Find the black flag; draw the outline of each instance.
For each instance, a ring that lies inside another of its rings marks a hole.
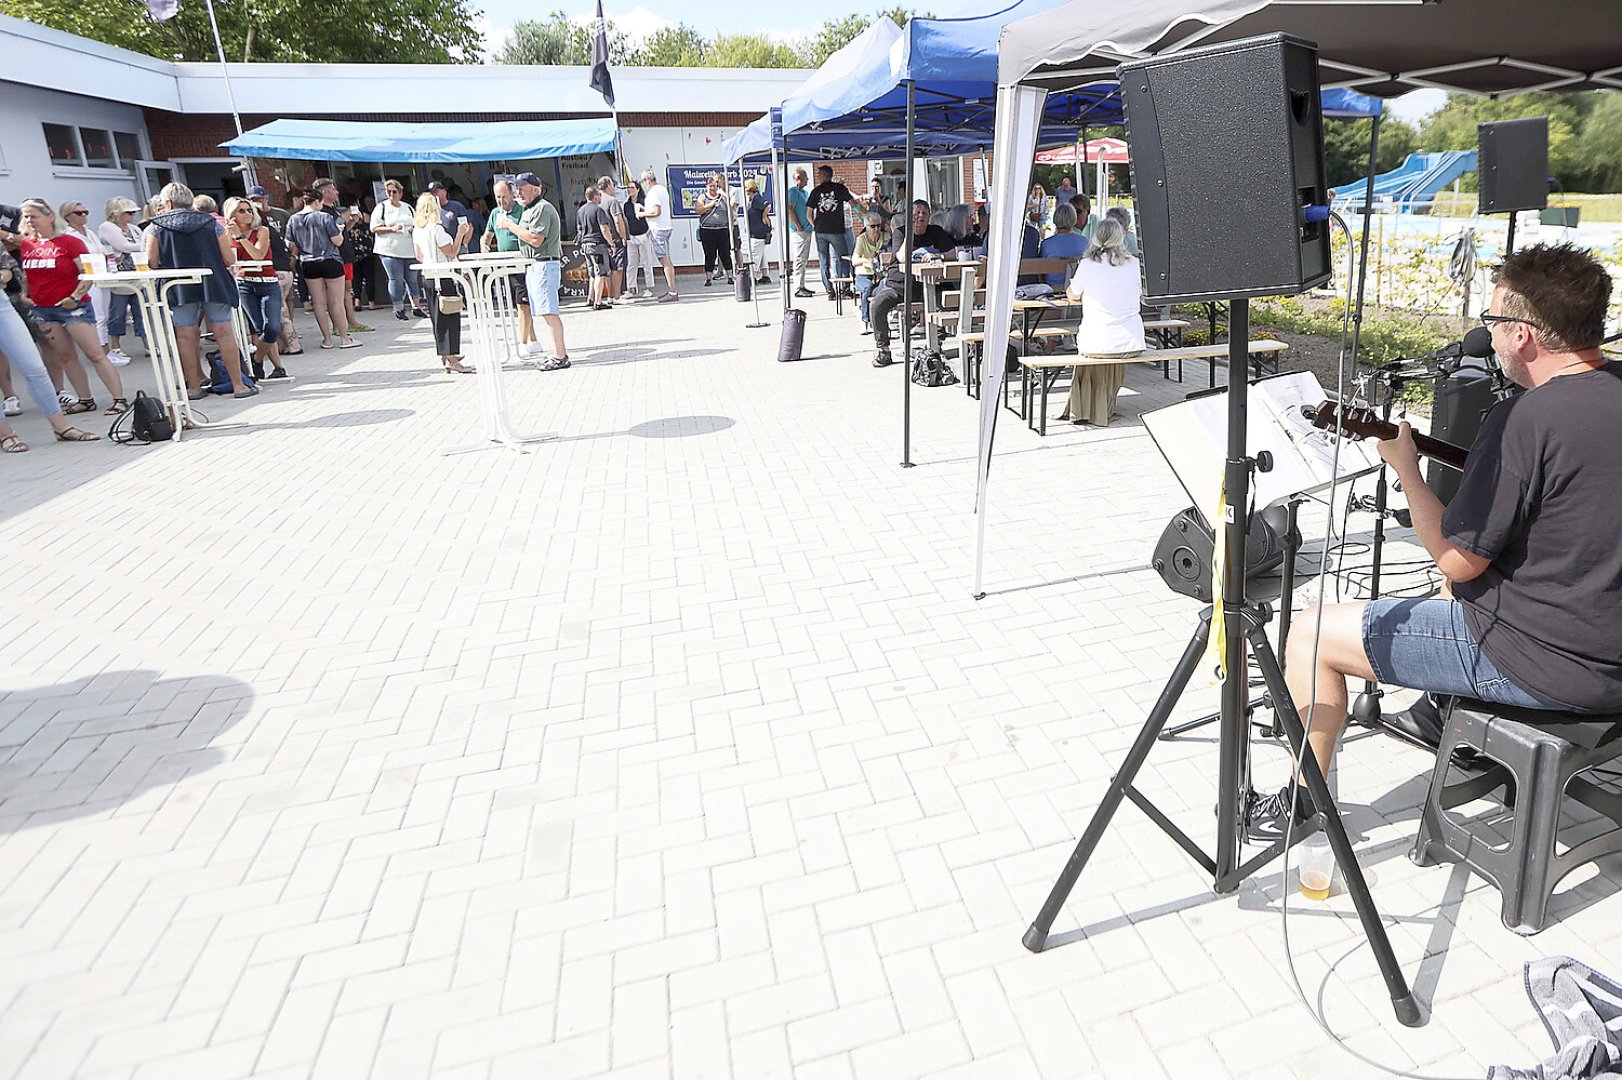
[[[609,50],[606,21],[603,11],[602,0],[598,0],[595,20],[593,26],[592,65],[589,85],[601,93],[606,103],[611,109],[615,107],[615,97],[609,65]]]

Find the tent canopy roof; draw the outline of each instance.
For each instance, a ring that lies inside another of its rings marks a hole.
[[[464,123],[361,123],[344,121],[281,119],[251,130],[221,145],[230,153],[240,156],[364,162],[459,162],[541,158],[613,151],[616,125],[610,117],[577,119]]]
[[[1524,0],[1246,0],[1201,0],[1196,14],[1192,0],[1137,0],[1129,6],[1110,0],[1072,0],[1007,25],[1000,47],[999,82],[1005,85],[1027,82],[1055,90],[1109,76],[1120,61],[1283,30],[1319,44],[1321,81],[1327,86],[1351,87],[1377,96],[1392,96],[1427,87],[1495,94],[1532,90],[1622,88],[1622,3],[1587,0],[1548,0],[1535,6]]]

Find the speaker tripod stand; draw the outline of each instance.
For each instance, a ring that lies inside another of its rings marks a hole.
[[[1329,789],[1312,753],[1301,753],[1306,735],[1265,630],[1270,613],[1265,605],[1248,601],[1244,571],[1250,474],[1257,462],[1246,453],[1247,403],[1248,300],[1234,299],[1230,319],[1228,423],[1224,486],[1228,507],[1222,581],[1224,683],[1221,690],[1216,851],[1212,857],[1133,785],[1200,661],[1210,637],[1213,608],[1206,611],[1088,826],[1022,941],[1034,953],[1045,949],[1053,923],[1124,798],[1131,801],[1212,876],[1215,892],[1226,894],[1285,851],[1281,838],[1247,861],[1240,863],[1240,845],[1251,793],[1246,782],[1248,679],[1247,648],[1253,654],[1290,745],[1301,757],[1301,779],[1319,812],[1301,828],[1299,838],[1324,830],[1385,983],[1398,1022],[1410,1027],[1422,1024],[1422,1015],[1401,971]]]

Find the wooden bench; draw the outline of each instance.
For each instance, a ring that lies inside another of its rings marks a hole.
[[[1230,350],[1229,342],[1219,342],[1212,344],[1145,351],[1136,357],[1124,358],[1085,357],[1070,354],[1021,356],[1020,365],[1038,374],[1035,381],[1040,384],[1040,424],[1032,423],[1037,410],[1029,410],[1026,423],[1045,437],[1049,390],[1057,374],[1063,370],[1086,366],[1159,362],[1165,367],[1173,360],[1208,359],[1213,362],[1228,355]],[[1247,343],[1247,355],[1253,357],[1284,352],[1288,347],[1285,343],[1274,340],[1253,340]],[[1030,394],[1030,389],[1024,389],[1022,393]],[[1241,379],[1249,375],[1241,372]]]
[[[1143,322],[1145,333],[1157,340],[1163,348],[1174,348],[1173,339],[1180,343],[1182,332],[1191,326],[1186,320],[1145,318]],[[1034,328],[1030,336],[1030,341],[1047,341],[1073,335],[1079,326],[1075,321]],[[1022,419],[1026,419],[1028,410],[1030,370],[1022,355],[1020,363],[1021,387],[1020,407],[1015,411]],[[983,344],[985,334],[984,330],[973,330],[957,336],[968,352],[967,346]],[[981,350],[975,349],[975,359],[964,358],[965,381],[979,379],[978,357]],[[1182,364],[1179,359],[1176,382],[1183,382]],[[1170,362],[1170,358],[1163,366],[1163,374],[1170,379]],[[976,313],[977,321],[983,321],[983,313]],[[1005,406],[1007,399],[1007,384],[1005,380]],[[1022,336],[1016,331],[1013,336]]]

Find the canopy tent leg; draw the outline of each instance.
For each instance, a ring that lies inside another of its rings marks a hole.
[[[793,276],[793,268],[791,262],[789,195],[789,176],[790,172],[788,135],[785,129],[782,137],[781,188],[781,209],[780,233],[782,257],[781,271],[782,287],[782,298],[785,315],[792,307],[792,288],[789,282]],[[776,149],[774,144],[774,159],[776,154]]]
[[[911,222],[911,200],[919,198],[919,192],[913,191],[905,210],[906,218],[903,254],[903,300],[901,320],[901,333],[903,376],[903,468],[914,467],[910,456],[911,388],[911,320],[913,289],[912,265],[913,261],[914,233]],[[906,144],[905,154],[909,179],[914,175],[916,110],[915,103],[915,82],[908,80],[907,85]],[[927,199],[927,190],[922,198]]]

